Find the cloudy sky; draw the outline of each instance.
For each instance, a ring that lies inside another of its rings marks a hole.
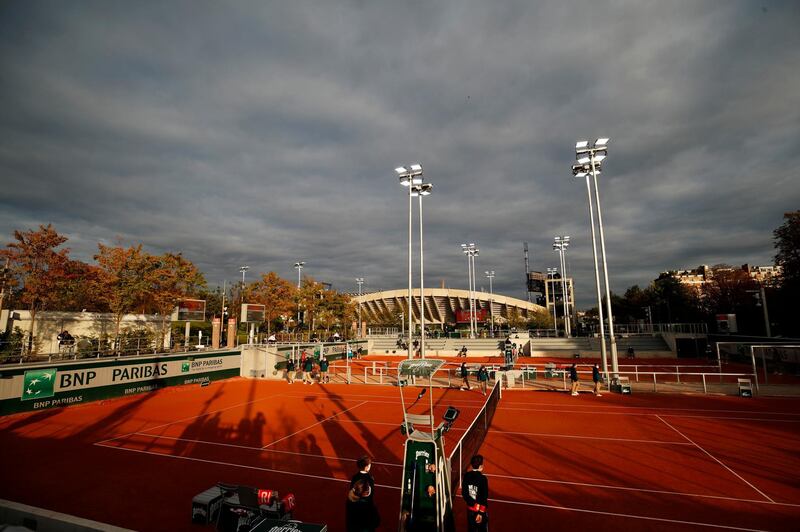
[[[795,1],[581,2],[489,1],[325,1],[227,2],[35,1],[7,0],[0,5],[0,234],[10,242],[13,231],[50,223],[67,236],[74,257],[90,261],[98,242],[142,243],[150,252],[181,251],[205,272],[211,285],[239,278],[239,266],[295,278],[294,261],[307,261],[305,272],[342,290],[355,290],[354,277],[366,277],[366,289],[400,288],[406,284],[408,201],[392,170],[400,164],[421,162],[435,191],[424,202],[426,286],[467,287],[467,265],[458,245],[473,241],[480,247],[477,271],[496,270],[495,291],[524,298],[523,242],[529,242],[532,270],[557,266],[551,240],[556,233],[572,235],[568,258],[580,306],[591,305],[594,287],[585,182],[571,177],[575,140],[608,136],[612,139],[600,184],[612,290],[650,282],[660,271],[703,264],[770,264],[774,253],[771,231],[782,223],[782,212],[800,208],[800,3]]]

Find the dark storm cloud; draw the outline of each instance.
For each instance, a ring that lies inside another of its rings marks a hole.
[[[608,134],[613,140],[600,183],[612,288],[618,292],[635,283],[645,285],[664,269],[719,263],[769,263],[773,254],[770,232],[781,223],[782,213],[800,206],[795,158],[799,148],[800,9],[795,2],[581,2],[292,2],[263,3],[6,2],[0,9],[0,176],[0,230],[10,238],[12,230],[50,222],[69,237],[74,256],[89,259],[101,241],[143,242],[151,251],[179,250],[198,264],[212,283],[238,278],[238,266],[294,277],[293,262],[306,260],[306,272],[343,290],[355,289],[354,276],[364,276],[370,289],[403,287],[406,283],[407,199],[392,172],[395,165],[421,161],[436,189],[425,201],[426,285],[464,287],[467,268],[458,244],[475,241],[481,249],[477,271],[496,270],[495,290],[523,297],[522,241],[529,242],[534,270],[557,265],[551,245],[554,234],[571,234],[569,265],[581,306],[591,305],[593,286],[585,182],[569,177],[575,140]]]

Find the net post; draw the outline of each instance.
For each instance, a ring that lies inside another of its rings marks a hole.
[[[703,384],[704,394],[708,394],[707,389],[706,382],[705,373],[702,374],[702,378]]]
[[[680,371],[679,367],[676,367],[676,369],[677,383],[680,384]]]
[[[652,375],[653,375],[654,391],[655,393],[657,390],[657,381],[656,372],[653,372]]]

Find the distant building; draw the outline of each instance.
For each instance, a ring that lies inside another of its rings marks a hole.
[[[693,269],[666,271],[661,273],[661,277],[671,276],[679,280],[682,284],[699,289],[713,278],[714,269],[706,265],[702,265],[697,268]],[[770,284],[782,276],[782,266],[752,266],[745,264],[739,269],[748,273],[752,279],[761,284]]]

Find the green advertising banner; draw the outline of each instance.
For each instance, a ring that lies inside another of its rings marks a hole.
[[[0,415],[24,411],[64,406],[90,401],[151,391],[167,386],[203,383],[239,375],[241,364],[239,351],[220,352],[198,352],[175,355],[162,355],[62,362],[51,365],[0,367]]]

